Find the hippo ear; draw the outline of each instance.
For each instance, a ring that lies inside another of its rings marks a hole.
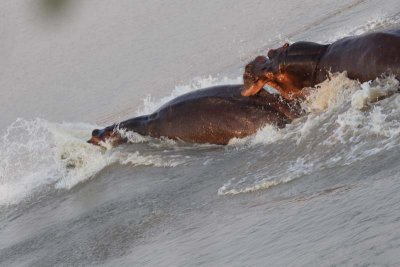
[[[290,46],[289,43],[285,43],[283,46],[283,48],[288,48]]]
[[[267,54],[269,59],[273,59],[271,58],[275,57],[276,53],[276,50],[275,49],[271,49],[267,52],[269,53]]]

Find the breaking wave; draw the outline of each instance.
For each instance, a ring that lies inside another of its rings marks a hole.
[[[255,170],[251,174],[231,178],[217,190],[219,195],[245,193],[267,188],[292,181],[310,173],[317,172],[324,168],[341,165],[348,165],[354,162],[392,148],[398,146],[400,131],[400,98],[397,93],[400,84],[393,76],[361,84],[346,77],[346,73],[334,74],[331,79],[319,85],[318,89],[311,92],[304,104],[304,108],[309,112],[308,116],[298,119],[282,130],[268,125],[252,136],[241,139],[234,139],[221,151],[244,150],[262,146],[265,151],[282,150],[286,153],[275,159],[267,159],[268,155],[260,152],[259,158],[266,157],[266,166]],[[37,192],[49,190],[68,190],[80,183],[89,180],[106,167],[115,164],[136,166],[175,167],[188,162],[190,158],[184,152],[188,150],[208,149],[214,145],[197,145],[183,144],[169,139],[157,140],[130,133],[124,133],[131,143],[143,143],[152,148],[148,151],[141,149],[128,150],[123,148],[115,148],[111,150],[94,146],[86,143],[92,129],[100,126],[81,123],[52,123],[42,119],[29,120],[19,119],[8,127],[0,142],[0,205],[15,204]],[[217,80],[210,77],[185,86],[177,87],[171,95],[156,101],[147,99],[138,114],[148,113],[172,98],[194,89],[213,85],[239,82],[241,78]],[[175,153],[162,153],[171,148]],[[213,162],[213,158],[208,158],[207,162]]]
[[[266,158],[265,162],[266,166],[245,177],[234,177],[219,188],[218,194],[223,195],[251,192],[289,182],[308,174],[320,171],[325,168],[348,165],[387,150],[397,147],[400,142],[400,108],[399,81],[392,76],[361,84],[347,78],[346,73],[332,75],[331,79],[320,84],[317,89],[310,94],[304,103],[304,107],[310,114],[304,118],[299,119],[284,129],[278,130],[270,126],[266,127],[253,136],[239,140],[232,140],[230,146],[244,146],[257,147],[264,144],[264,151],[282,151],[278,159],[269,159],[268,154],[258,155]]]
[[[148,165],[158,167],[174,167],[182,162],[178,159],[168,158],[157,155],[142,155],[139,151],[127,152],[118,149],[108,150],[86,143],[90,132],[97,126],[80,123],[52,123],[42,119],[29,120],[19,119],[7,128],[5,135],[1,138],[0,145],[0,205],[14,204],[38,191],[43,190],[48,186],[58,189],[69,189],[80,183],[89,179],[107,166],[115,163],[134,166],[141,165]]]
[[[14,204],[28,198],[36,193],[48,190],[68,190],[80,183],[88,180],[108,166],[116,164],[136,166],[175,167],[189,160],[188,156],[170,153],[163,153],[162,149],[173,149],[177,151],[213,147],[212,145],[190,145],[180,144],[175,141],[168,139],[157,140],[128,132],[120,132],[132,143],[147,143],[148,146],[159,150],[154,151],[130,150],[119,148],[101,147],[97,147],[87,143],[92,130],[101,126],[82,123],[53,123],[43,119],[26,120],[20,118],[9,126],[0,140],[0,206]],[[194,79],[190,84],[177,86],[170,95],[157,100],[149,96],[145,99],[142,107],[137,110],[137,115],[153,112],[158,107],[179,95],[201,88],[223,84],[240,83],[240,78],[235,79],[223,78],[219,79],[211,77]]]

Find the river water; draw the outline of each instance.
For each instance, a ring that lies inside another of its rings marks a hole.
[[[400,4],[399,0],[376,1],[368,0],[308,1],[195,1],[60,1],[61,8],[43,8],[45,1],[8,1],[1,2],[0,87],[0,266],[84,266],[91,265],[114,266],[400,266],[400,176],[400,98],[397,79],[390,77],[363,84],[347,79],[345,73],[336,74],[313,92],[303,105],[310,113],[280,130],[269,125],[248,138],[232,140],[228,146],[200,145],[132,136],[129,144],[108,150],[86,144],[92,129],[135,116],[149,113],[167,101],[185,92],[213,85],[240,83],[244,65],[253,57],[287,41],[307,40],[328,43],[345,36],[400,27]],[[376,96],[387,97],[376,103]]]

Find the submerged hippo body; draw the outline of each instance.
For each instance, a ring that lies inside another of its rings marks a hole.
[[[243,85],[223,85],[194,91],[178,97],[167,103],[150,115],[137,117],[105,128],[101,130],[94,130],[89,143],[96,144],[108,140],[115,144],[126,141],[117,133],[116,128],[135,132],[145,136],[157,137],[165,137],[173,139],[179,139],[187,142],[221,144],[226,144],[234,137],[241,138],[252,134],[265,125],[270,124],[282,127],[301,114],[301,108],[297,103],[283,100],[278,96],[270,94],[265,91],[251,97],[244,97],[240,94],[243,89]]]
[[[267,84],[275,88],[287,99],[292,99],[302,95],[301,90],[305,87],[312,87],[322,82],[328,78],[330,73],[347,71],[348,78],[363,82],[375,79],[383,74],[393,74],[400,78],[400,30],[392,30],[394,31],[367,33],[359,36],[343,38],[331,44],[324,45],[310,42],[297,42],[291,45],[287,44],[280,48],[276,49],[271,49],[268,53],[268,58],[261,55],[247,65],[244,74],[244,89],[242,93],[245,96],[253,95],[260,91],[265,84]]]

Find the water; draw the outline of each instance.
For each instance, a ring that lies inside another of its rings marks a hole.
[[[3,41],[0,50],[5,61],[1,64],[0,207],[0,266],[104,265],[112,266],[399,266],[400,236],[399,191],[400,95],[396,93],[399,83],[392,77],[362,84],[347,79],[345,73],[335,75],[308,98],[304,106],[310,113],[282,130],[266,127],[250,138],[232,140],[228,146],[194,145],[167,140],[157,140],[136,135],[129,136],[131,143],[114,149],[102,149],[85,143],[92,129],[123,119],[150,112],[170,99],[188,91],[216,84],[239,83],[244,64],[255,55],[286,41],[308,40],[329,42],[350,34],[359,34],[373,30],[395,28],[400,25],[399,3],[395,1],[322,1],[315,7],[313,1],[271,2],[235,1],[212,3],[176,1],[166,4],[159,0],[148,3],[124,1],[81,2],[65,1],[66,11],[54,14],[39,13],[41,1],[5,2],[1,4]],[[377,103],[376,97],[387,97]]]

